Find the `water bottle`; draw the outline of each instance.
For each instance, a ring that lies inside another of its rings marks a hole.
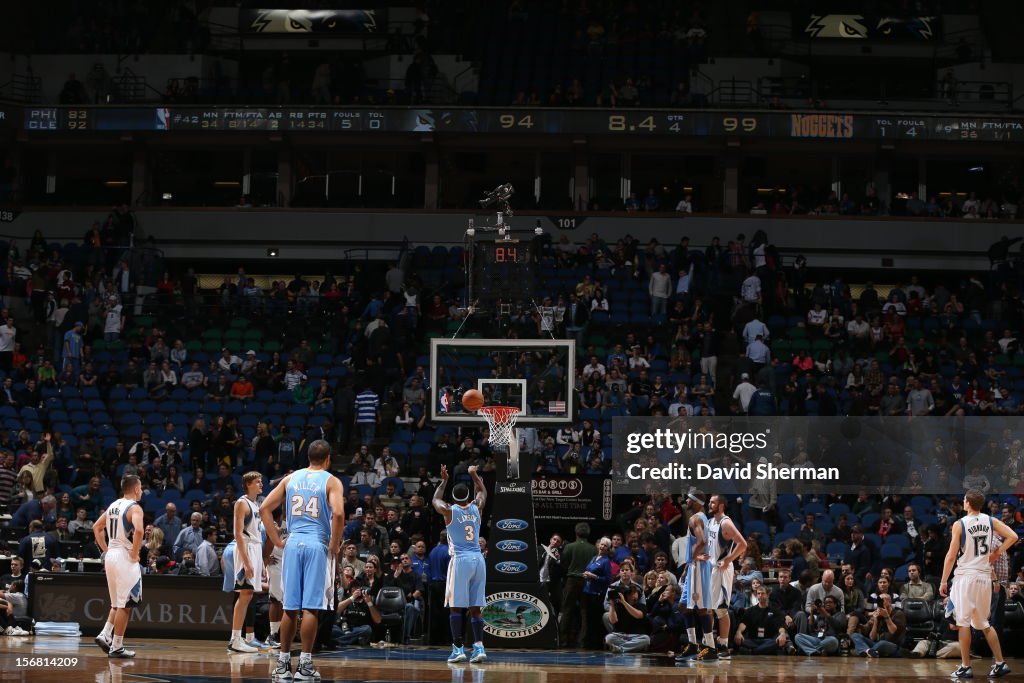
[[[84,558],[80,557],[78,559],[78,572],[82,573],[85,571],[83,559]]]

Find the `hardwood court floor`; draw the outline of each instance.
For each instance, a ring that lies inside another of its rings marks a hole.
[[[951,660],[773,657],[736,657],[732,660],[677,668],[667,656],[619,656],[590,652],[493,650],[486,665],[447,665],[447,651],[436,648],[396,648],[384,650],[365,648],[323,653],[314,658],[324,682],[365,683],[647,683],[655,678],[671,679],[664,683],[719,683],[805,681],[877,683],[912,680],[946,680],[958,662]],[[276,656],[269,653],[227,656],[224,643],[217,641],[163,640],[127,643],[138,654],[135,660],[110,660],[88,639],[0,637],[0,680],[66,683],[251,683],[268,681]],[[56,657],[79,658],[78,668],[26,669],[17,665],[17,657]],[[1015,672],[1002,680],[1024,681],[1024,660],[1009,661]],[[984,679],[991,661],[975,660],[975,678]]]

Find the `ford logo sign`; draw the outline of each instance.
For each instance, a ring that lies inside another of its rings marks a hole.
[[[507,574],[517,574],[525,572],[528,568],[525,563],[512,561],[503,561],[495,565],[495,569],[499,572]]]
[[[496,549],[503,552],[521,552],[527,550],[528,546],[526,542],[519,540],[513,540],[504,540],[500,541],[495,544]]]
[[[499,530],[506,531],[521,531],[527,529],[529,525],[526,521],[520,519],[511,518],[499,520],[496,524],[496,526]]]

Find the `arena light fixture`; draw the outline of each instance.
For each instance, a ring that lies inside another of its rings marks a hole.
[[[266,250],[267,257],[275,258],[279,256],[279,249],[275,247],[268,247]]]

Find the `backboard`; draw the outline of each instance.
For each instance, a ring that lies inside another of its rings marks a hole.
[[[430,419],[434,424],[470,425],[487,423],[483,417],[462,407],[461,396],[467,389],[476,388],[484,394],[485,404],[515,406],[520,410],[519,426],[557,426],[572,423],[574,407],[575,340],[538,340],[466,338],[456,339],[434,338],[431,342],[430,365],[431,384]]]

